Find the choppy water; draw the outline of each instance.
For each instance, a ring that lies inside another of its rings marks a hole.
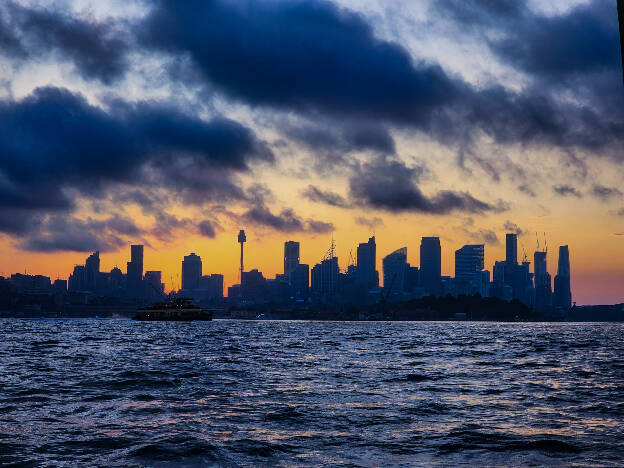
[[[322,465],[489,465],[623,466],[624,462],[624,325],[604,324],[380,323],[282,322],[215,321],[207,323],[141,323],[119,320],[36,321],[0,320],[0,465],[62,466],[99,465],[105,466]]]

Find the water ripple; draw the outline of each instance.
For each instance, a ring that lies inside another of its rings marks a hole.
[[[420,466],[624,466],[624,326],[609,324],[387,323],[213,321],[208,323],[137,323],[125,320],[70,320],[62,321],[0,320],[0,465],[33,466],[271,466],[328,465],[369,466],[389,465]]]

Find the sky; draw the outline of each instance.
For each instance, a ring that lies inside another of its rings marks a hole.
[[[162,270],[167,291],[180,286],[181,258],[193,251],[202,257],[204,274],[224,273],[226,286],[238,282],[238,229],[246,229],[245,268],[259,268],[268,278],[283,271],[283,242],[301,241],[301,261],[313,265],[323,257],[334,237],[341,269],[347,267],[358,243],[376,235],[379,271],[382,257],[405,245],[411,265],[418,265],[421,236],[440,236],[442,247],[442,273],[454,275],[454,252],[464,244],[485,243],[486,269],[504,257],[504,233],[518,233],[520,255],[532,259],[537,243],[547,241],[549,272],[556,275],[558,245],[570,245],[572,300],[584,304],[624,302],[624,104],[616,0],[575,0],[544,2],[529,0],[411,0],[185,0],[68,0],[26,1],[6,0],[0,4],[0,276],[23,271],[64,278],[94,250],[100,250],[103,270],[125,266],[133,243],[145,243],[145,270]]]

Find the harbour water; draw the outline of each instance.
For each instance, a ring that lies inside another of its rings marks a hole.
[[[314,322],[228,321],[171,323],[93,320],[0,320],[0,465],[39,466],[297,466],[301,465],[510,466],[623,466],[624,458],[624,325],[618,324],[419,322]]]

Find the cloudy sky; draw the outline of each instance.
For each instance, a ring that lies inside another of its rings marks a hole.
[[[291,239],[302,242],[302,261],[315,264],[335,237],[341,266],[347,268],[350,251],[375,232],[379,258],[406,245],[410,262],[418,266],[420,236],[441,236],[444,274],[454,274],[454,251],[466,243],[486,243],[486,268],[504,257],[504,232],[519,232],[520,248],[532,259],[538,232],[541,244],[547,234],[550,274],[555,275],[557,246],[570,245],[573,299],[581,303],[624,302],[624,96],[619,51],[616,0],[571,0],[544,2],[529,0],[337,0],[122,0],[3,1],[0,6],[0,275],[23,271],[65,278],[90,250],[100,249],[103,269],[126,265],[130,243],[145,243],[146,269],[163,269],[167,289],[179,286],[180,258],[192,251],[202,256],[205,273],[224,273],[227,286],[237,281],[237,230],[244,227],[248,234],[246,268],[260,268],[268,277],[281,272],[283,241]]]

